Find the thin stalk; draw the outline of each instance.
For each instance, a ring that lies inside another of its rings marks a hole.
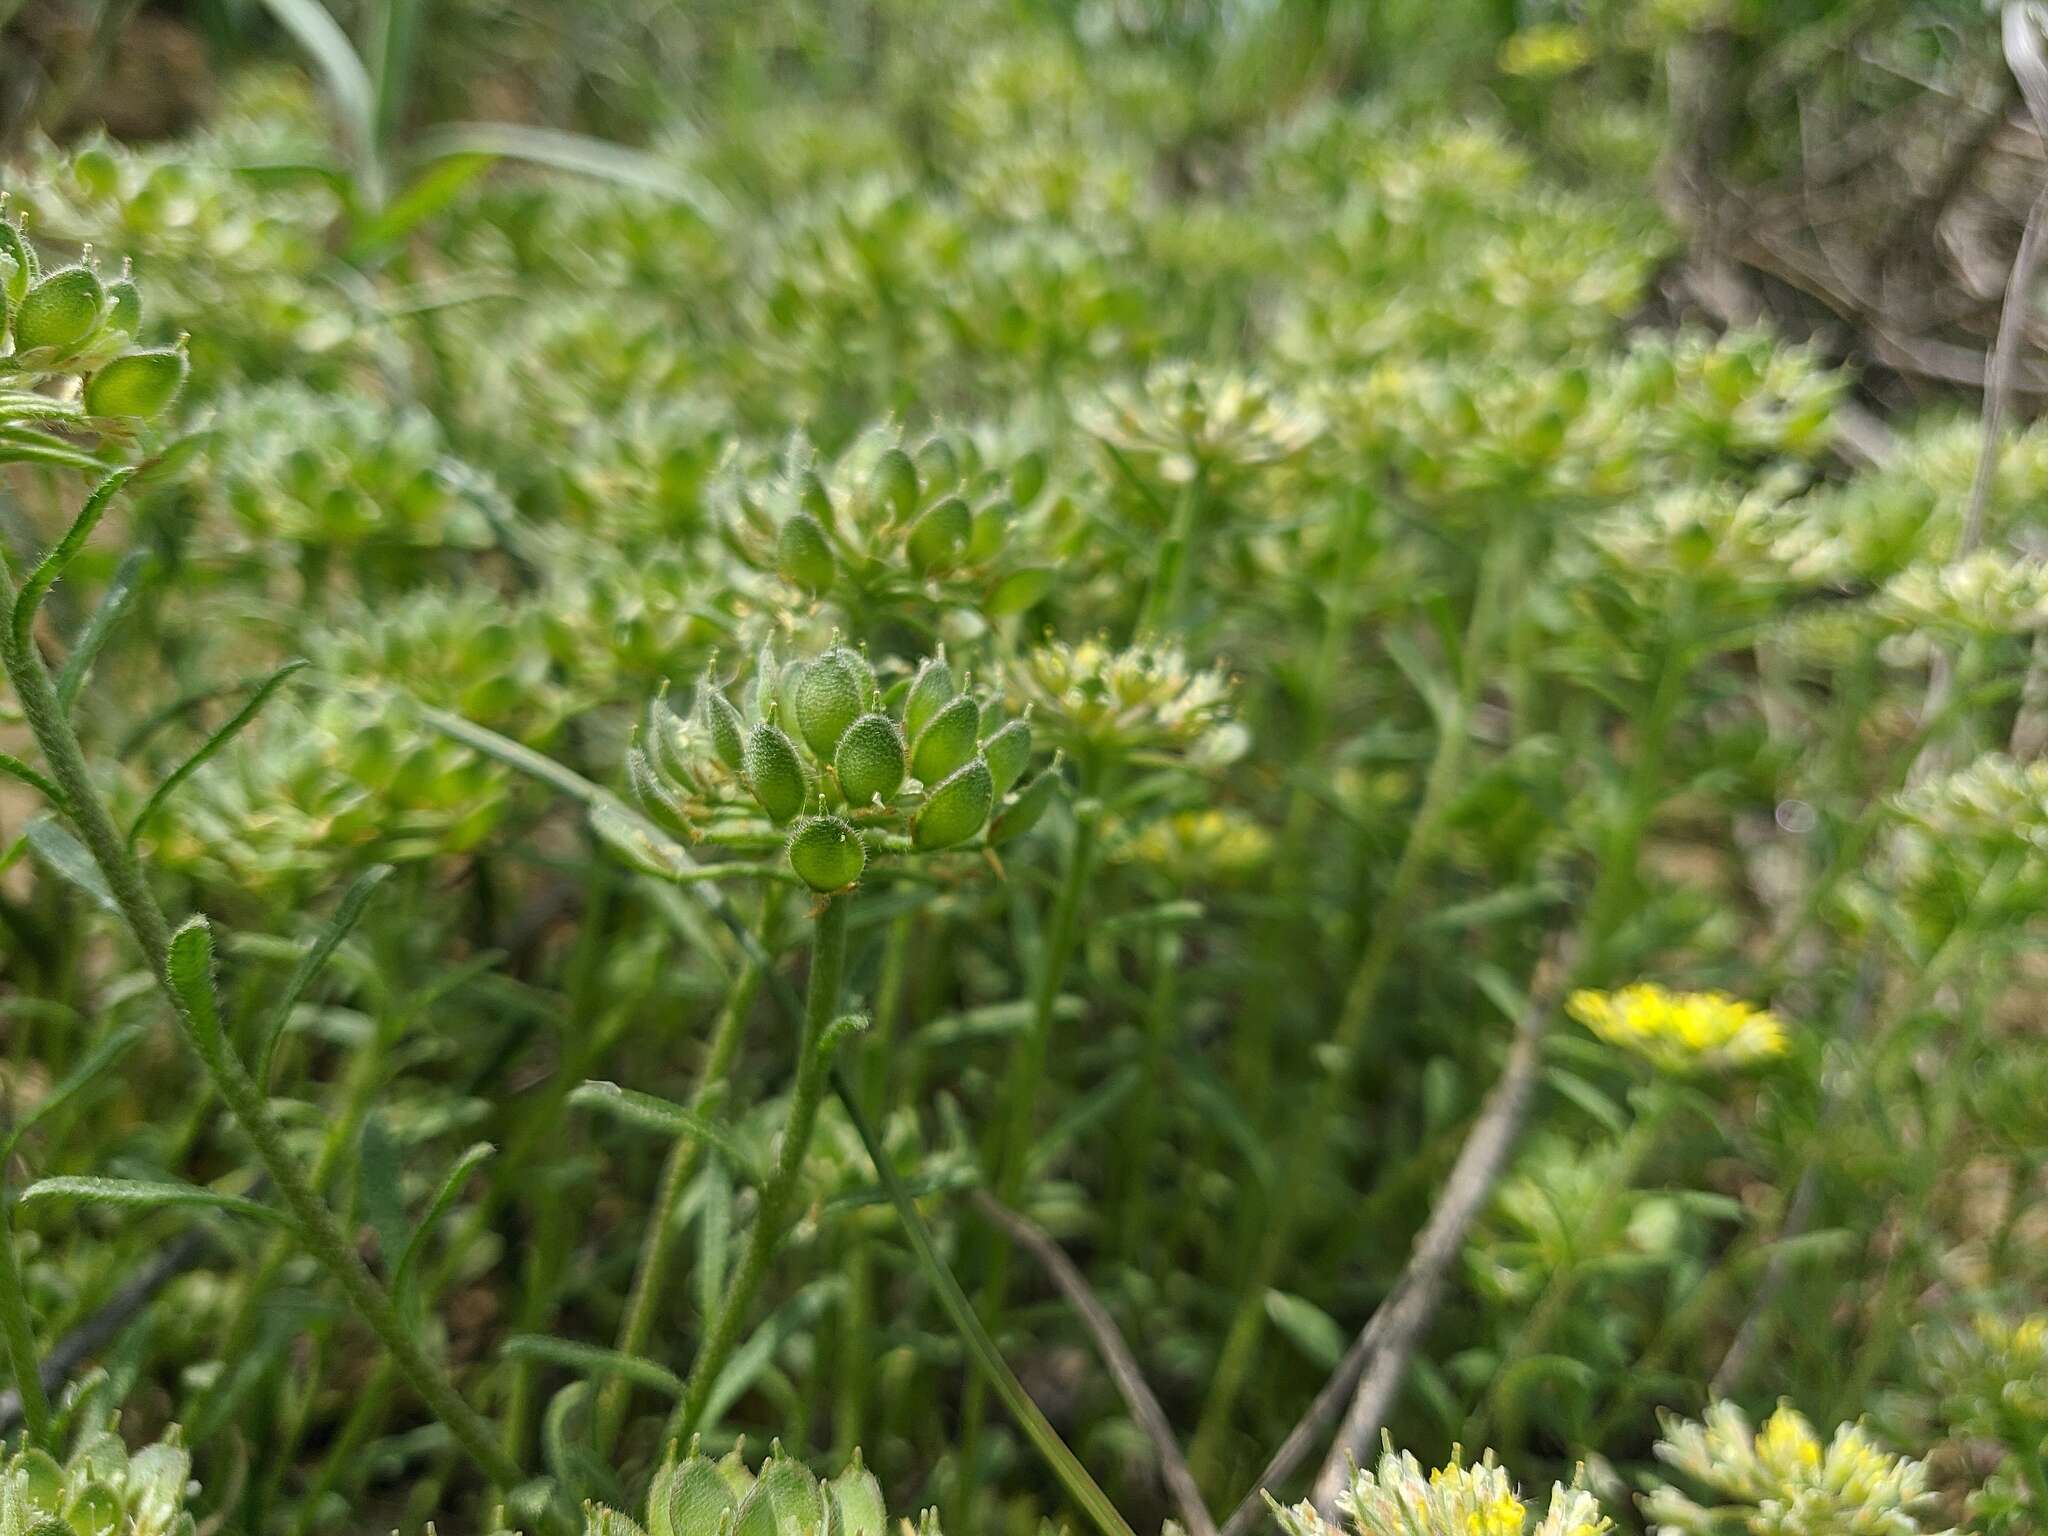
[[[1167,533],[1161,543],[1154,572],[1136,623],[1134,637],[1161,634],[1180,611],[1184,595],[1189,552],[1195,538],[1206,489],[1206,470],[1198,467],[1178,496]]]
[[[50,673],[26,637],[14,638],[11,633],[0,653],[30,727],[58,784],[64,789],[71,815],[195,1054],[251,1143],[283,1201],[289,1223],[383,1345],[408,1383],[498,1490],[509,1491],[522,1481],[521,1470],[495,1446],[485,1420],[463,1399],[406,1326],[388,1294],[368,1270],[336,1216],[308,1181],[258,1086],[222,1031],[203,1030],[172,983],[168,963],[171,931],[139,864],[101,799],[76,736],[58,700]],[[15,597],[12,581],[0,585],[7,606]]]
[[[999,1201],[1014,1206],[1022,1183],[1049,1053],[1055,1007],[1078,941],[1080,908],[1094,864],[1103,806],[1099,795],[1077,802],[1074,835],[1048,926],[1043,936],[1034,980],[1032,1023],[1011,1054],[1005,1076],[1007,1091],[994,1166],[994,1190]],[[960,1472],[956,1490],[959,1512],[952,1523],[962,1529],[975,1530],[980,1431],[986,1419],[986,1384],[981,1376],[970,1377],[964,1398],[957,1455]],[[992,1228],[986,1253],[986,1275],[980,1302],[981,1317],[997,1322],[1007,1297],[1009,1241]]]
[[[797,1188],[826,1084],[829,1049],[828,1032],[837,1008],[845,957],[847,918],[851,897],[827,897],[816,918],[795,1088],[776,1166],[762,1191],[756,1218],[740,1263],[694,1363],[682,1398],[670,1420],[663,1440],[684,1443],[698,1431],[713,1388],[738,1339],[744,1320],[778,1246]]]
[[[1371,936],[1357,966],[1329,1039],[1338,1066],[1319,1075],[1314,1091],[1296,1120],[1279,1172],[1264,1230],[1251,1249],[1256,1256],[1228,1331],[1191,1446],[1190,1461],[1199,1482],[1213,1494],[1219,1472],[1223,1438],[1256,1355],[1266,1315],[1264,1296],[1290,1259],[1312,1167],[1327,1145],[1327,1126],[1344,1099],[1399,944],[1407,928],[1422,875],[1434,857],[1466,759],[1470,722],[1495,636],[1506,575],[1518,558],[1522,538],[1513,529],[1495,538],[1484,555],[1460,657],[1459,687],[1444,712],[1423,792]]]
[[[14,1245],[11,1198],[0,1189],[0,1328],[13,1369],[29,1444],[53,1450],[51,1409],[41,1381],[40,1363]]]
[[[633,1357],[643,1353],[651,1339],[657,1307],[665,1289],[679,1201],[701,1161],[705,1145],[700,1138],[686,1133],[675,1140],[664,1165],[652,1212],[646,1227],[617,1342],[619,1352]],[[748,959],[728,994],[689,1105],[701,1113],[722,1089],[735,1058],[761,984],[765,961]],[[607,1380],[597,1401],[593,1432],[594,1446],[601,1459],[610,1456],[632,1398],[632,1383],[621,1374]],[[760,930],[762,949],[768,949],[781,912],[783,890],[770,884],[764,896]]]
[[[1132,1103],[1125,1157],[1121,1162],[1126,1183],[1122,1193],[1117,1249],[1126,1264],[1143,1266],[1145,1248],[1150,1240],[1149,1218],[1154,1208],[1150,1175],[1154,1165],[1153,1150],[1165,1088],[1166,1065],[1178,1020],[1178,988],[1184,948],[1181,934],[1170,927],[1159,933],[1155,950],[1153,984],[1147,1007],[1141,1083]]]

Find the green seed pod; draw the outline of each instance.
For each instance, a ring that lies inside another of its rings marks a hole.
[[[8,306],[19,303],[40,275],[39,263],[33,248],[23,237],[18,226],[9,220],[0,217],[0,294],[4,294]]]
[[[800,500],[803,510],[825,528],[836,527],[836,513],[828,489],[816,473],[807,471],[801,479]]]
[[[1044,455],[1033,449],[1021,457],[1011,466],[1009,474],[1010,494],[1018,506],[1028,506],[1043,490],[1048,475]]]
[[[765,1498],[773,1515],[775,1531],[781,1536],[816,1536],[824,1531],[825,1511],[824,1495],[816,1479],[802,1462],[776,1453],[763,1466],[756,1484],[756,1493]]]
[[[877,462],[869,487],[870,500],[895,520],[907,519],[915,510],[921,498],[918,472],[910,457],[899,448],[892,448],[885,451]]]
[[[942,654],[926,660],[919,668],[904,701],[903,723],[907,734],[914,740],[934,715],[955,696],[956,686],[950,669]]]
[[[967,505],[957,497],[950,497],[926,511],[912,527],[907,540],[907,548],[912,565],[920,573],[945,570],[958,563],[972,535],[972,519]]]
[[[878,693],[878,683],[872,666],[862,651],[836,644],[825,655],[825,659],[835,660],[849,670],[859,689],[863,709],[870,705]]]
[[[972,837],[986,824],[993,801],[993,786],[987,763],[976,757],[938,785],[919,810],[913,824],[913,844],[920,850],[931,851],[954,846]]]
[[[740,714],[720,690],[700,682],[698,690],[698,707],[717,757],[731,772],[740,773],[745,769],[744,723]]]
[[[918,449],[917,461],[928,489],[936,495],[952,489],[959,483],[961,471],[958,457],[951,445],[943,438],[933,437]]]
[[[17,353],[46,352],[67,355],[85,342],[99,325],[105,294],[97,275],[85,266],[70,266],[49,274],[29,289],[14,311],[13,329]]]
[[[1036,826],[1057,796],[1062,781],[1056,767],[1042,772],[1012,798],[996,816],[989,833],[990,847],[1001,847],[1027,834]]]
[[[764,720],[755,726],[747,741],[743,768],[752,793],[772,821],[779,825],[788,822],[802,810],[807,792],[806,776],[794,742],[774,723]]]
[[[1015,507],[1005,498],[999,497],[983,503],[974,510],[971,533],[966,546],[967,561],[974,564],[986,563],[1001,550],[1015,516]]]
[[[694,1453],[679,1464],[667,1466],[656,1477],[650,1490],[648,1511],[650,1536],[718,1536],[721,1519],[739,1500],[713,1462]]]
[[[860,1452],[857,1447],[849,1464],[827,1487],[836,1518],[832,1536],[888,1536],[888,1520],[882,1492],[876,1479],[862,1464]]]
[[[97,417],[122,417],[142,420],[155,416],[168,407],[181,390],[190,368],[185,353],[179,348],[157,348],[126,353],[107,362],[90,376],[83,389],[83,404],[88,414]]]
[[[927,785],[934,784],[953,772],[975,755],[980,721],[980,708],[971,696],[962,695],[953,699],[934,715],[914,740],[911,759],[912,772]]]
[[[141,326],[142,310],[140,291],[132,280],[125,275],[107,285],[107,308],[106,329],[131,338],[138,334]]]
[[[822,892],[842,890],[858,881],[866,862],[865,847],[854,827],[836,815],[808,816],[798,822],[788,842],[788,857],[793,870],[814,890]]]
[[[805,666],[795,686],[793,702],[796,719],[803,737],[818,757],[830,761],[844,731],[863,710],[865,699],[858,676],[838,652],[830,652]]]
[[[795,585],[813,593],[821,593],[831,586],[836,567],[827,537],[818,522],[806,513],[798,513],[784,524],[778,539],[777,564],[780,574]]]
[[[893,720],[882,714],[866,714],[853,721],[840,738],[834,758],[834,768],[840,787],[850,806],[867,806],[878,798],[885,803],[894,796],[905,778],[907,753],[902,732]]]
[[[988,763],[994,783],[994,794],[1000,799],[1017,782],[1028,762],[1031,746],[1031,730],[1027,721],[1019,719],[1010,722],[992,735],[982,745],[982,754]]]

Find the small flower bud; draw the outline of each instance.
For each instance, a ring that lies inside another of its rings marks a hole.
[[[913,773],[926,784],[935,784],[953,772],[975,755],[979,728],[980,707],[971,696],[962,695],[953,699],[934,715],[914,740],[911,763]]]
[[[926,511],[913,526],[908,537],[907,547],[912,566],[921,573],[946,570],[957,564],[972,535],[972,519],[968,507],[958,497],[950,497]]]
[[[992,781],[987,764],[977,756],[939,784],[930,794],[913,822],[913,843],[920,850],[931,851],[954,846],[974,836],[987,821],[993,801]]]
[[[107,362],[90,376],[83,389],[84,410],[91,416],[149,419],[167,408],[178,395],[186,379],[190,364],[180,348],[158,348],[128,352]]]
[[[788,843],[788,857],[793,870],[814,890],[823,892],[840,890],[857,882],[865,866],[866,850],[854,828],[837,815],[807,816],[797,823]]]
[[[907,734],[914,740],[934,715],[955,695],[956,687],[950,668],[941,655],[926,660],[918,670],[904,702],[903,724]]]
[[[795,745],[783,731],[770,721],[763,721],[755,726],[747,741],[744,762],[745,774],[753,795],[773,822],[780,824],[789,821],[802,810],[806,796],[806,777]]]
[[[1009,722],[982,744],[982,753],[990,768],[996,797],[1000,799],[1017,782],[1028,762],[1031,746],[1031,731],[1028,723],[1022,719]]]
[[[886,803],[902,785],[906,772],[906,748],[901,731],[893,720],[882,714],[866,714],[853,721],[840,738],[834,758],[834,768],[841,789],[851,806],[869,805],[878,797]]]
[[[865,701],[858,677],[835,650],[804,667],[795,689],[794,704],[796,719],[804,739],[820,759],[831,760],[842,734],[861,712]]]
[[[779,572],[793,584],[813,593],[823,592],[831,586],[836,567],[827,537],[818,522],[806,513],[798,513],[783,525],[778,541],[777,564]]]
[[[46,352],[67,355],[85,342],[99,325],[105,293],[98,277],[86,266],[70,266],[51,273],[29,289],[15,310],[13,328],[17,353]]]

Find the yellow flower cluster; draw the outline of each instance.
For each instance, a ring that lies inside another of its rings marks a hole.
[[[1374,1471],[1358,1470],[1350,1487],[1337,1496],[1337,1505],[1355,1536],[1604,1536],[1613,1528],[1592,1494],[1577,1485],[1553,1484],[1548,1512],[1532,1526],[1530,1510],[1490,1451],[1470,1467],[1459,1465],[1460,1448],[1453,1446],[1451,1463],[1426,1473],[1411,1452],[1394,1453],[1389,1445]],[[1308,1503],[1289,1509],[1273,1506],[1281,1528],[1291,1536],[1338,1536],[1337,1530],[1319,1517]]]
[[[1605,1041],[1638,1054],[1660,1070],[1681,1075],[1748,1067],[1782,1054],[1786,1047],[1786,1034],[1781,1023],[1772,1013],[1718,992],[1674,993],[1654,983],[1637,983],[1611,992],[1580,990],[1567,999],[1568,1012]]]

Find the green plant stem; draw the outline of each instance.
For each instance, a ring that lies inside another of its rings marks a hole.
[[[51,1408],[41,1385],[40,1362],[15,1251],[11,1197],[0,1188],[0,1329],[14,1373],[29,1444],[53,1450]]]
[[[1329,1122],[1344,1100],[1401,938],[1406,933],[1419,884],[1436,851],[1464,767],[1471,719],[1498,624],[1504,580],[1517,561],[1522,538],[1512,529],[1495,537],[1484,554],[1459,661],[1459,685],[1441,714],[1437,744],[1421,797],[1368,943],[1356,967],[1330,1036],[1334,1065],[1319,1075],[1312,1093],[1296,1119],[1277,1176],[1264,1229],[1250,1250],[1256,1254],[1223,1345],[1190,1449],[1190,1469],[1204,1490],[1216,1494],[1224,1437],[1256,1354],[1266,1315],[1265,1295],[1290,1259],[1314,1163],[1325,1149]]]
[[[1134,638],[1164,633],[1182,608],[1189,554],[1196,535],[1206,491],[1206,470],[1199,467],[1183,487],[1175,505],[1169,528],[1159,548],[1154,572],[1135,626]]]
[[[408,1330],[388,1294],[366,1268],[336,1216],[317,1193],[291,1151],[259,1088],[223,1033],[205,1031],[187,1009],[168,973],[170,929],[135,857],[98,794],[81,747],[57,699],[53,681],[31,642],[10,639],[0,650],[29,725],[57,782],[65,791],[70,812],[164,996],[170,1002],[189,1044],[249,1140],[284,1202],[288,1219],[309,1252],[338,1284],[349,1303],[375,1333],[410,1386],[499,1491],[509,1491],[521,1481],[521,1471],[493,1442],[488,1425],[460,1395]],[[3,588],[9,606],[15,594],[10,581]]]
[[[847,918],[851,897],[827,897],[815,918],[803,1035],[798,1054],[795,1087],[776,1165],[761,1193],[758,1211],[743,1256],[697,1355],[682,1398],[669,1422],[665,1440],[686,1443],[698,1430],[712,1390],[737,1340],[748,1310],[767,1273],[797,1189],[825,1087],[829,1055],[827,1033],[837,1007],[845,959]]]
[[[1025,1173],[1042,1085],[1049,1056],[1056,1004],[1078,941],[1080,908],[1092,870],[1104,807],[1099,796],[1089,796],[1076,804],[1074,834],[1062,880],[1041,945],[1033,988],[1031,1025],[1014,1047],[1004,1076],[1007,1088],[992,1179],[998,1198],[1006,1205],[1014,1205]],[[970,1377],[964,1396],[958,1450],[957,1514],[953,1522],[959,1529],[975,1530],[980,1431],[986,1419],[986,1384],[981,1376]],[[991,1324],[998,1320],[1007,1297],[1009,1242],[992,1228],[986,1249],[986,1272],[979,1314]]]
[[[652,1212],[646,1226],[617,1341],[617,1349],[624,1355],[639,1356],[649,1343],[668,1272],[679,1202],[703,1155],[704,1143],[696,1135],[686,1134],[676,1139],[664,1164]],[[764,961],[748,958],[727,995],[689,1106],[702,1113],[723,1089],[761,985]],[[593,1444],[600,1458],[609,1456],[624,1422],[634,1389],[630,1379],[616,1374],[605,1382],[597,1401],[593,1426]],[[768,948],[781,913],[783,888],[770,884],[764,895],[760,933],[762,948]]]
[[[1549,1278],[1541,1296],[1493,1372],[1487,1392],[1466,1423],[1461,1437],[1464,1443],[1483,1446],[1500,1409],[1512,1374],[1520,1365],[1541,1352],[1572,1301],[1582,1269],[1569,1254]],[[1605,1244],[1612,1219],[1631,1189],[1679,1099],[1655,1081],[1646,1090],[1648,1101],[1620,1139],[1603,1179],[1601,1194],[1583,1228],[1583,1241],[1597,1251]]]
[[[1126,1264],[1142,1266],[1150,1236],[1149,1217],[1154,1208],[1150,1175],[1154,1164],[1154,1144],[1165,1092],[1166,1067],[1178,1020],[1179,982],[1184,950],[1182,935],[1174,928],[1165,928],[1157,935],[1153,963],[1153,984],[1147,1007],[1141,1081],[1132,1104],[1122,1169],[1125,1180],[1118,1223],[1117,1249]]]

